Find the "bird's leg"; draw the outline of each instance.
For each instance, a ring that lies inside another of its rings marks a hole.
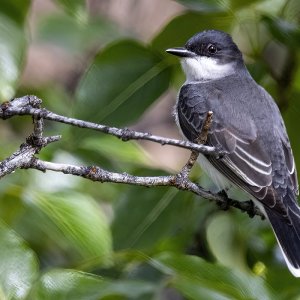
[[[229,198],[227,194],[227,190],[222,190],[217,194],[219,195],[223,198],[221,199],[223,200],[217,201],[216,202],[217,205],[220,209],[225,211],[229,209],[233,200]]]
[[[217,194],[221,196],[221,200],[217,201],[216,202],[217,206],[222,210],[226,211],[227,210],[231,207],[235,207],[240,209],[242,212],[246,212],[250,218],[252,218],[257,215],[261,217],[262,221],[263,219],[264,221],[265,217],[264,215],[254,203],[252,200],[242,201],[235,200],[228,197],[227,192],[229,190],[222,190]]]
[[[247,213],[250,218],[253,218],[256,214],[256,210],[257,208],[255,206],[253,201],[252,200],[248,200],[250,201],[247,201],[248,205]]]

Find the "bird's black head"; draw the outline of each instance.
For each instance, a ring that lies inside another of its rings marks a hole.
[[[187,76],[187,80],[208,80],[220,78],[227,76],[233,73],[241,67],[244,68],[243,59],[242,54],[235,43],[233,41],[230,35],[222,31],[214,30],[206,30],[195,35],[188,40],[184,47],[171,48],[165,51],[171,54],[178,56],[182,59],[182,66]]]
[[[209,30],[198,33],[191,38],[188,41],[185,45],[185,49],[197,55],[202,56],[213,57],[219,60],[219,63],[227,63],[233,60],[242,60],[242,55],[236,44],[233,41],[230,35],[222,31],[214,30]]]
[[[168,53],[182,57],[204,56],[209,57],[216,59],[219,63],[223,63],[225,64],[234,60],[238,60],[243,61],[242,55],[236,44],[233,41],[230,35],[222,31],[216,30],[207,30],[196,34],[188,40],[184,47],[173,48],[166,50]]]

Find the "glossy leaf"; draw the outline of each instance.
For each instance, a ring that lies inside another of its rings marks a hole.
[[[94,275],[73,270],[53,270],[43,275],[32,291],[31,295],[31,299],[42,300],[62,299],[83,300],[115,299],[142,299],[145,295],[153,292],[155,286],[150,283],[142,281],[132,281],[120,280],[110,281]]]
[[[38,266],[37,259],[34,253],[16,233],[7,227],[2,223],[0,223],[0,299],[24,299],[29,291],[33,282],[36,280],[38,273]]]
[[[77,92],[76,116],[88,120],[117,126],[130,124],[137,120],[147,108],[151,104],[168,88],[170,76],[170,72],[169,65],[163,60],[156,53],[136,42],[131,40],[121,41],[109,46],[98,54],[95,58],[90,68],[82,79]]]
[[[153,245],[170,229],[168,225],[163,227],[161,225],[166,219],[166,214],[172,210],[170,206],[175,204],[176,191],[172,190],[168,191],[161,189],[158,191],[145,190],[141,199],[136,198],[137,190],[141,190],[141,188],[136,188],[136,190],[131,189],[130,192],[117,204],[115,219],[112,227],[114,239],[114,245],[116,249],[133,248],[137,247],[142,248]],[[131,218],[127,218],[129,214]],[[126,222],[126,226],[124,226],[124,222]]]
[[[112,244],[110,231],[108,227],[107,219],[101,209],[101,207],[86,195],[78,194],[74,193],[60,196],[51,195],[50,197],[43,196],[41,192],[39,195],[33,195],[29,196],[31,199],[29,203],[40,209],[45,215],[55,223],[65,237],[82,256],[84,259],[95,259],[100,263],[104,264],[109,262],[112,249]]]
[[[180,193],[174,189],[156,188],[158,189],[148,189],[136,187],[132,187],[119,200],[115,208],[115,216],[112,228],[115,249],[124,249],[128,248],[141,249],[148,249],[163,244],[173,241],[177,238],[175,245],[164,245],[167,247],[172,247],[173,250],[183,249],[192,239],[192,228],[195,223],[193,211],[195,209],[194,202],[189,194]]]
[[[108,136],[104,136],[100,138],[99,137],[90,137],[84,140],[80,148],[89,150],[94,151],[98,154],[118,162],[119,163],[126,163],[138,165],[146,165],[148,162],[147,155],[143,149],[137,143],[133,141],[129,141],[125,143],[114,137]]]
[[[267,288],[262,278],[251,275],[226,268],[216,264],[209,263],[198,257],[185,255],[178,255],[170,253],[163,253],[152,260],[151,264],[170,276],[170,284],[181,292],[186,297],[193,300],[210,299],[238,299],[242,300],[247,299],[257,299],[258,294],[260,300],[275,299],[275,298]]]
[[[90,49],[97,48],[115,39],[119,36],[118,32],[113,24],[103,18],[99,17],[85,22],[80,22],[73,17],[59,14],[55,15],[51,15],[42,19],[39,24],[37,31],[37,40],[41,42],[57,45],[63,48],[71,54],[79,54],[85,51],[90,51]]]

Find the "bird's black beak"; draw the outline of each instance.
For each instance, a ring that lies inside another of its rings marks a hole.
[[[166,50],[166,52],[176,56],[183,57],[194,57],[196,54],[194,52],[190,51],[183,47],[176,47],[174,48],[170,48]]]

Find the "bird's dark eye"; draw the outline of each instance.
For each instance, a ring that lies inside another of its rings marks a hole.
[[[217,52],[217,48],[214,44],[210,44],[207,46],[207,50],[209,54],[215,54]]]

